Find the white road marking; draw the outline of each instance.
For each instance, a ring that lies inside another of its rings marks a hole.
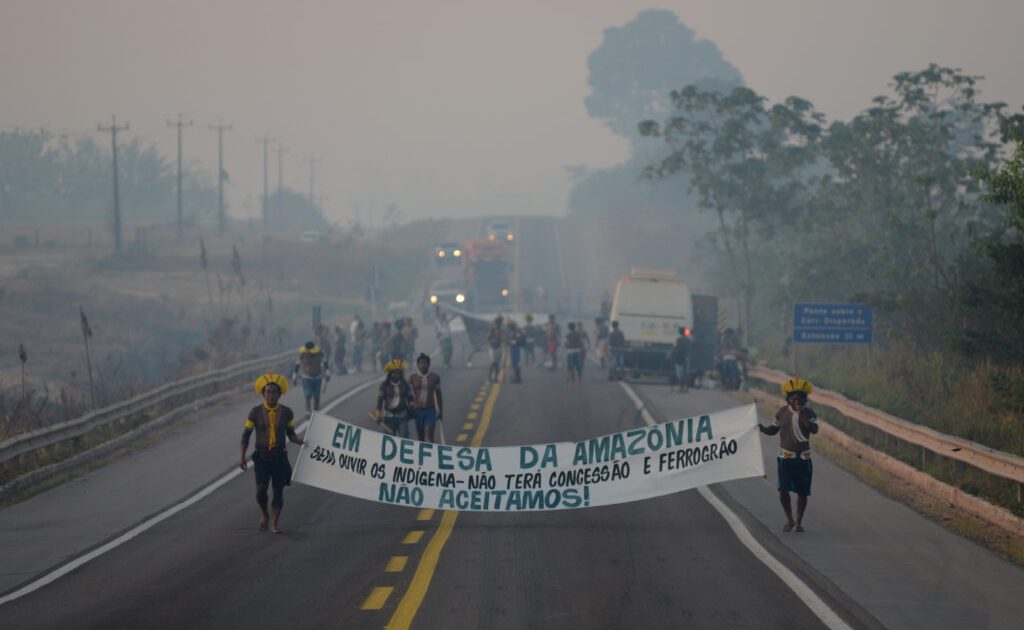
[[[850,626],[802,580],[761,545],[737,515],[705,486],[697,488],[700,494],[726,521],[736,536],[750,552],[779,578],[828,628],[839,630],[850,630]],[[645,423],[650,426],[658,424],[647,410],[643,401],[625,381],[618,382],[639,410]]]
[[[189,498],[150,518],[103,545],[59,567],[15,591],[0,597],[0,605],[13,601],[31,593],[57,580],[67,574],[125,543],[179,512],[195,504],[244,472],[240,468],[236,468],[205,487]],[[356,386],[324,407],[323,412],[326,412],[378,381],[374,378]],[[296,430],[297,434],[303,429],[308,421],[304,421]]]

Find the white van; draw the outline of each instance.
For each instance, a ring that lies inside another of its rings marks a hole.
[[[694,325],[693,299],[689,287],[671,270],[633,268],[630,274],[619,280],[616,286],[610,313],[610,320],[618,322],[627,344],[625,361],[628,372],[663,372],[669,369],[666,356],[678,336],[680,328],[693,329]]]

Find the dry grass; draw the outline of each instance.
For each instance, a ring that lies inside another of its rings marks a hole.
[[[838,391],[850,398],[918,424],[983,444],[992,448],[1024,456],[1024,370],[1019,366],[998,366],[989,361],[974,363],[959,362],[937,353],[922,353],[905,343],[897,343],[887,350],[874,348],[869,362],[866,348],[847,348],[823,346],[800,346],[798,372],[818,386]],[[768,355],[768,363],[792,370],[791,357]],[[779,345],[768,342],[765,347]]]
[[[199,242],[154,241],[143,247],[130,246],[116,257],[96,247],[0,246],[0,392],[21,391],[17,344],[24,343],[28,353],[27,376],[34,406],[49,392],[49,408],[41,417],[30,418],[21,410],[0,419],[0,436],[80,414],[90,394],[78,310],[83,305],[94,334],[90,346],[100,405],[122,399],[161,383],[257,355],[297,346],[310,335],[312,305],[320,305],[327,322],[348,321],[353,314],[369,315],[365,292],[374,264],[380,265],[380,304],[407,299],[431,260],[432,247],[451,229],[448,221],[429,221],[361,239],[341,233],[324,242],[310,243],[277,239],[265,243],[259,233],[233,239],[207,239],[208,274],[200,267]],[[244,281],[232,270],[232,249],[238,246]],[[58,408],[52,401],[60,396],[76,404]]]

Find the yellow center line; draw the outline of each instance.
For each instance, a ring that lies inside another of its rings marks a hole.
[[[402,541],[402,544],[412,545],[416,544],[420,541],[424,534],[426,530],[413,530],[406,535]]]
[[[374,587],[370,594],[364,602],[361,607],[362,610],[378,610],[382,608],[390,595],[393,591],[394,587]]]
[[[435,512],[435,509],[426,508],[419,510],[416,521],[428,521],[432,519]]]
[[[427,544],[418,564],[410,585],[400,601],[395,612],[386,627],[390,630],[405,630],[410,627],[424,599],[437,566],[443,548],[451,534],[459,514],[457,511],[445,511],[437,529]],[[482,443],[489,426],[495,403],[500,390],[502,375],[499,375],[498,382],[493,384],[482,414],[481,422],[472,439],[472,446],[479,447]]]
[[[460,433],[456,438],[457,443],[458,442],[463,442],[467,439],[468,435],[467,433]]]
[[[398,573],[404,570],[405,567],[408,560],[408,556],[392,556],[389,560],[385,568],[385,572],[394,573]]]
[[[472,430],[474,426],[474,423],[470,422],[466,422],[468,423],[464,423],[463,428],[465,430]]]
[[[470,420],[474,420],[478,418],[478,414],[475,412],[469,412],[466,417]]]

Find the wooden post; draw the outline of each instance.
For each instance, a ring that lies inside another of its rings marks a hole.
[[[96,396],[88,342],[88,338],[93,335],[83,308],[80,305],[80,313],[81,329],[84,342],[90,388],[90,392],[92,404],[92,408],[95,409],[97,404],[96,400]]]

